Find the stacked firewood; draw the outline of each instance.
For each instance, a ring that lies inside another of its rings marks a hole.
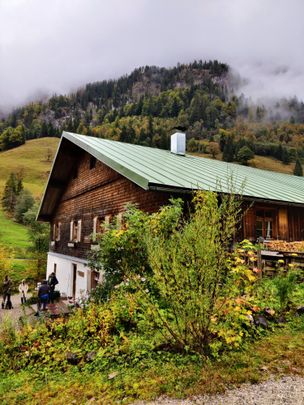
[[[269,250],[285,252],[304,252],[304,241],[286,242],[288,241],[280,240],[275,240],[267,242],[267,247]]]

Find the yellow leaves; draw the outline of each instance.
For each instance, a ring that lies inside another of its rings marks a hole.
[[[121,230],[123,229],[116,231],[114,236],[117,238],[118,238],[125,233],[125,230]]]
[[[236,257],[235,262],[237,264],[244,264],[245,262],[245,260],[240,258],[241,257]]]
[[[251,271],[248,271],[247,274],[248,281],[253,282],[256,280],[255,274],[254,276]]]

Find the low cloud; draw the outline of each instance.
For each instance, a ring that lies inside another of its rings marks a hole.
[[[303,0],[200,0],[53,0],[48,2],[40,0],[0,0],[0,109],[7,109],[41,95],[67,92],[90,81],[116,78],[131,71],[138,66],[147,65],[172,66],[179,62],[190,62],[196,59],[218,59],[231,65],[246,80],[239,90],[254,99],[296,96],[304,101],[304,54],[303,49],[304,27],[302,20],[304,13],[304,4]]]

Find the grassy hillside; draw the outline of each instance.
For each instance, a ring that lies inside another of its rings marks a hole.
[[[42,194],[59,140],[56,138],[43,138],[29,141],[26,144],[14,149],[0,153],[0,197],[3,192],[5,183],[8,177],[11,172],[22,172],[24,183],[24,187],[30,190],[36,198],[39,198]],[[25,226],[16,223],[5,215],[0,204],[0,245],[7,247],[9,250],[13,249],[13,256],[23,256],[26,254],[26,250],[29,245],[29,240],[27,230]]]
[[[13,221],[5,215],[1,209],[0,211],[0,244],[14,249],[24,249],[29,246],[28,233],[26,227]]]
[[[249,162],[249,166],[256,168],[278,172],[288,174],[293,174],[293,172],[295,164],[293,163],[287,164],[283,164],[280,160],[270,157],[255,155],[254,159],[250,160]],[[209,158],[212,158],[211,154],[203,153],[193,153],[193,155]],[[218,154],[216,157],[217,160],[222,160],[222,154]]]
[[[28,141],[24,145],[4,152],[0,152],[0,194],[2,194],[3,188],[8,177],[11,172],[21,172],[23,176],[24,187],[28,189],[37,197],[41,196],[45,184],[49,173],[53,157],[57,148],[59,140],[58,138],[42,138]]]

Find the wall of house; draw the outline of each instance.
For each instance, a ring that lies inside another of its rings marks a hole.
[[[258,203],[244,205],[243,227],[242,238],[250,240],[254,242],[256,241],[258,235],[257,222],[260,214],[263,213],[271,214],[272,220],[272,239],[276,239],[290,241],[295,241],[304,240],[304,208],[299,208],[291,206],[285,206],[272,204]]]
[[[84,153],[79,162],[77,173],[77,177],[71,179],[63,195],[52,220],[52,224],[60,222],[61,224],[60,240],[55,242],[51,248],[51,251],[62,254],[85,259],[91,246],[91,237],[93,230],[93,220],[95,216],[103,217],[107,215],[116,215],[125,210],[126,203],[132,203],[137,204],[138,208],[151,212],[158,210],[160,206],[166,204],[172,195],[162,192],[146,191],[97,160],[95,168],[90,169],[90,154]],[[76,243],[74,247],[69,247],[70,237],[70,222],[81,220],[81,241]]]
[[[63,296],[70,297],[79,298],[92,288],[91,272],[87,265],[86,261],[75,257],[61,255],[49,251],[47,266],[47,278],[54,271],[56,272],[56,276],[59,282],[56,288]]]

